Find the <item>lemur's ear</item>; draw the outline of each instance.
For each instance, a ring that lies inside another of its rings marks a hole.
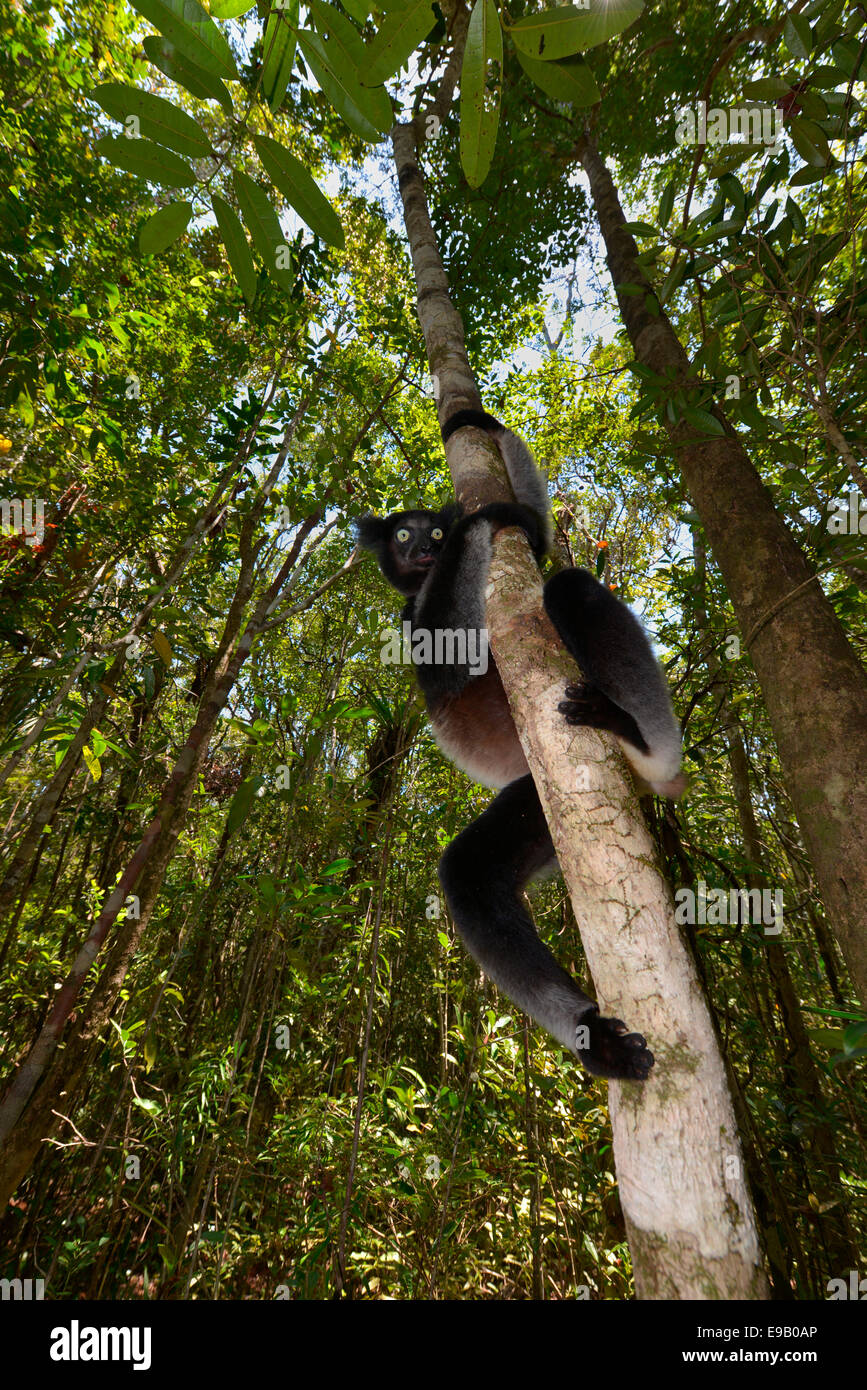
[[[450,503],[440,508],[437,514],[447,531],[463,514],[463,510],[459,503]]]
[[[387,540],[389,531],[387,520],[371,514],[368,514],[357,519],[355,525],[358,544],[369,550],[377,549]]]

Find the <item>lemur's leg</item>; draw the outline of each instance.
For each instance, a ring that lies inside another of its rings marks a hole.
[[[685,780],[678,776],[681,757],[680,729],[671,708],[667,682],[641,626],[628,608],[586,570],[568,569],[554,575],[544,587],[545,609],[586,678],[586,684],[566,687],[567,700],[558,706],[569,722],[607,730],[617,735],[632,766],[644,781],[664,795],[680,795]]]
[[[526,883],[554,858],[554,848],[532,777],[526,775],[503,789],[488,809],[459,835],[446,850],[439,865],[440,880],[455,924],[468,950],[491,979],[515,1003],[581,1059],[589,1071],[598,1076],[645,1080],[654,1062],[642,1035],[628,1032],[621,1020],[600,1017],[597,1006],[588,998],[540,940],[520,895]]]

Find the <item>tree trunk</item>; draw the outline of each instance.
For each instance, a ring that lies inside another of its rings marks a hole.
[[[495,542],[488,594],[488,617],[496,660],[550,826],[604,1011],[614,1013],[649,1035],[659,1063],[645,1085],[611,1082],[609,1092],[617,1168],[639,1296],[651,1298],[755,1298],[765,1296],[766,1287],[735,1120],[721,1057],[695,968],[674,924],[670,893],[654,865],[654,848],[615,741],[588,729],[570,730],[556,711],[564,686],[576,673],[541,609],[541,579],[524,539],[511,529]],[[417,304],[443,423],[456,408],[480,404],[466,355],[461,320],[450,301],[447,281],[431,227],[416,157],[416,129],[398,125],[393,132],[394,154],[418,293]],[[449,443],[448,456],[458,496],[467,508],[509,497],[497,450],[461,431]]]
[[[846,1268],[857,1263],[857,1248],[853,1241],[845,1199],[832,1216],[842,1190],[840,1164],[834,1133],[828,1118],[829,1110],[811,1050],[808,1032],[784,948],[777,938],[766,936],[763,941],[769,975],[779,1007],[783,1033],[780,1061],[787,1089],[793,1098],[807,1101],[804,1138],[810,1150],[813,1161],[806,1179],[816,1198],[815,1221],[819,1241],[825,1249],[829,1269]],[[763,889],[771,887],[766,860],[750,793],[748,760],[737,716],[730,700],[726,674],[714,648],[706,603],[706,556],[702,536],[696,528],[693,534],[696,579],[696,618],[714,694],[718,697],[743,848],[751,867],[745,887]]]

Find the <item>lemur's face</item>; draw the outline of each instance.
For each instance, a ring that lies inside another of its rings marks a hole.
[[[389,530],[387,548],[389,564],[386,572],[391,581],[405,594],[410,595],[417,593],[429,572],[436,564],[454,520],[454,510],[440,512],[416,511],[397,513],[387,519]]]
[[[384,519],[371,516],[361,517],[357,524],[360,544],[375,553],[385,576],[398,591],[408,597],[416,595],[438,560],[450,531],[462,512],[458,504],[450,504],[438,510],[412,510],[393,513]]]
[[[407,573],[411,570],[426,571],[434,565],[442,548],[447,532],[447,523],[437,513],[411,513],[398,516],[392,528],[390,542],[396,563]]]

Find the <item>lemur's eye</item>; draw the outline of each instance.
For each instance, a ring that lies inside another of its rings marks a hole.
[[[432,529],[431,534],[432,539],[438,541],[443,538],[443,531],[440,527],[436,527]]]
[[[406,543],[410,538],[410,533],[408,529],[404,527],[397,529],[395,534],[396,540],[400,543]]]

